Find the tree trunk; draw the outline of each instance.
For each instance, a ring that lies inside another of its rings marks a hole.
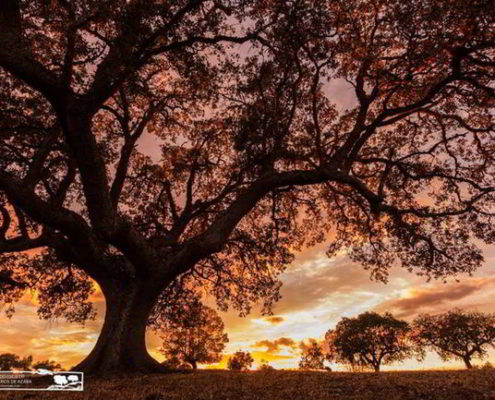
[[[374,364],[373,367],[375,372],[380,372],[380,365],[378,364]]]
[[[100,284],[106,301],[106,310],[104,322],[100,335],[95,346],[89,355],[79,364],[72,370],[98,375],[115,373],[156,372],[163,372],[168,371],[165,367],[149,355],[146,348],[146,328],[148,319],[160,291],[156,288],[152,288],[148,285],[136,283],[128,283],[120,286]]]
[[[466,367],[468,369],[472,369],[473,367],[471,363],[471,358],[469,356],[465,356],[463,359]]]
[[[191,361],[190,363],[192,366],[193,370],[197,370],[197,362],[195,361]]]

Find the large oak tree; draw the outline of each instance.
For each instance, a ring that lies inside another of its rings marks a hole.
[[[263,301],[266,311],[279,297],[279,275],[293,258],[293,252],[332,237],[329,255],[345,250],[353,260],[360,262],[378,279],[386,280],[388,267],[397,264],[432,278],[472,271],[482,263],[482,255],[471,239],[493,242],[494,142],[495,14],[492,0],[428,0],[414,3],[395,0],[278,0],[274,1],[214,0],[55,0],[50,3],[25,0],[5,0],[0,10],[0,297],[11,306],[28,287],[38,289],[42,318],[62,316],[79,322],[95,315],[89,300],[95,280],[105,296],[107,308],[102,332],[91,354],[76,368],[88,372],[121,370],[146,371],[163,368],[145,350],[146,323],[178,299],[196,295],[200,286],[218,299],[220,308],[232,305],[245,314],[252,302]],[[354,103],[343,106],[339,100],[352,92]]]

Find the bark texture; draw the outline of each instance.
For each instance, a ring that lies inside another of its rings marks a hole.
[[[152,289],[149,285],[134,283],[103,289],[106,301],[106,312],[103,326],[97,343],[87,358],[73,368],[76,371],[82,371],[89,374],[129,373],[138,372],[167,372],[166,368],[156,360],[150,356],[146,348],[146,328],[149,315],[156,300],[156,296],[150,296]]]

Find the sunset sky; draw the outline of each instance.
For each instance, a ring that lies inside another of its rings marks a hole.
[[[84,392],[81,398],[131,400],[198,399],[315,400],[377,399],[495,400],[495,8],[495,0],[384,1],[380,0],[273,1],[267,0],[73,0],[5,0],[0,8],[0,398],[54,399],[53,392]]]
[[[456,307],[487,312],[494,312],[493,300],[495,293],[495,247],[484,247],[485,264],[473,277],[458,276],[460,283],[451,278],[447,284],[437,281],[426,282],[425,278],[416,276],[398,268],[392,268],[388,285],[370,281],[369,273],[343,256],[330,260],[325,254],[325,245],[301,252],[283,276],[282,300],[274,307],[274,316],[262,317],[257,309],[245,318],[239,318],[235,311],[221,313],[230,339],[223,362],[209,367],[225,367],[227,356],[238,350],[250,351],[255,359],[255,368],[263,358],[276,368],[296,368],[301,354],[301,341],[306,341],[310,338],[323,339],[325,332],[335,326],[342,316],[351,317],[368,310],[388,311],[401,318],[411,320],[419,313],[433,313],[442,312]],[[10,321],[2,312],[0,319],[1,353],[12,352],[23,356],[31,354],[35,360],[54,359],[68,369],[88,354],[97,338],[105,308],[101,293],[96,293],[94,299],[99,312],[96,320],[88,322],[85,327],[76,324],[69,324],[63,321],[40,321],[36,314],[35,298],[28,293],[16,307],[16,313]],[[444,363],[436,356],[432,354],[420,365],[413,359],[384,369],[462,368],[461,363],[455,362]],[[163,357],[158,351],[161,342],[158,337],[149,334],[148,343],[149,352],[161,361]],[[495,353],[491,352],[491,359],[495,362]],[[334,370],[340,366],[330,365]]]
[[[230,341],[227,346],[221,363],[202,367],[215,368],[226,368],[228,356],[238,350],[250,351],[255,360],[255,369],[263,359],[276,368],[297,368],[301,355],[301,342],[307,343],[310,338],[322,340],[326,331],[334,327],[341,317],[351,317],[366,311],[391,312],[397,317],[410,321],[419,313],[440,313],[457,307],[485,312],[495,312],[495,246],[482,246],[486,263],[471,277],[464,275],[449,279],[447,283],[427,279],[397,268],[391,268],[388,284],[370,281],[370,274],[359,265],[350,261],[345,255],[330,259],[325,255],[326,244],[300,252],[283,275],[282,299],[278,302],[271,317],[263,317],[255,306],[249,316],[240,319],[235,310],[220,314],[226,326]],[[16,313],[10,321],[2,312],[0,318],[1,353],[11,352],[23,356],[32,355],[35,361],[43,359],[54,359],[68,369],[83,359],[90,351],[97,339],[103,320],[105,309],[103,297],[98,290],[93,299],[99,314],[95,321],[90,321],[83,327],[77,324],[69,324],[62,320],[54,321],[40,321],[36,313],[36,298],[27,293],[16,307]],[[325,86],[326,93],[341,110],[353,107],[356,101],[353,88],[343,80],[335,80]],[[464,363],[455,361],[446,363],[434,354],[429,354],[423,362],[419,363],[413,359],[391,366],[383,366],[383,370],[396,369],[463,368]],[[154,135],[144,135],[138,145],[139,150],[157,161],[161,157],[161,151],[158,140]],[[148,337],[148,351],[160,361],[165,358],[159,352],[160,338],[150,333]],[[495,351],[490,350],[490,359],[474,362],[480,364],[490,360],[495,363]],[[335,370],[344,369],[340,366],[327,364]],[[214,306],[214,299],[206,299],[209,305]]]

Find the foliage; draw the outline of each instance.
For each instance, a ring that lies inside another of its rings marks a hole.
[[[245,371],[250,369],[254,360],[249,352],[238,351],[228,359],[228,369],[235,371]]]
[[[390,313],[380,314],[373,312],[365,312],[354,318],[342,318],[334,330],[327,331],[325,339],[329,348],[327,359],[352,366],[358,366],[371,368],[379,372],[380,366],[402,361],[417,354],[417,350],[409,339],[410,326],[407,322],[394,318]]]
[[[224,324],[219,315],[212,309],[202,304],[198,301],[191,303],[184,308],[178,317],[171,320],[163,320],[163,323],[159,331],[163,340],[161,351],[169,360],[190,364],[192,368],[197,369],[197,363],[206,364],[218,362],[221,360],[221,354],[228,340],[228,336],[224,331]]]
[[[26,371],[30,370],[32,361],[32,356],[21,358],[17,355],[10,353],[4,353],[0,355],[0,371],[10,371],[15,370]]]
[[[53,371],[58,371],[62,369],[62,366],[58,363],[52,360],[45,360],[34,363],[32,366],[33,370],[42,369]]]
[[[95,315],[89,300],[93,279],[100,285],[107,301],[107,328],[83,367],[107,370],[128,367],[147,371],[154,362],[144,354],[146,322],[171,304],[167,294],[183,290],[196,296],[202,290],[215,297],[222,310],[232,305],[244,316],[254,302],[261,302],[266,313],[280,297],[280,275],[300,248],[324,241],[330,232],[336,233],[327,253],[331,256],[343,250],[369,270],[375,279],[386,281],[389,267],[396,264],[427,277],[441,278],[475,270],[484,261],[476,242],[494,243],[493,214],[495,183],[493,174],[495,15],[492,2],[484,0],[434,0],[406,2],[399,0],[281,0],[67,1],[37,2],[5,0],[0,11],[0,298],[10,315],[25,289],[39,290],[41,318],[63,317],[79,323]],[[343,105],[341,93],[352,93],[352,98]],[[333,97],[335,87],[346,88]]]
[[[313,339],[310,342],[309,346],[305,346],[303,349],[303,353],[301,359],[299,363],[299,368],[306,370],[322,370],[325,368],[324,364],[325,356],[322,349],[321,345],[317,343],[317,341]]]
[[[63,369],[61,365],[52,360],[44,360],[33,363],[33,358],[31,355],[23,358],[15,354],[9,353],[0,354],[0,371],[7,371],[18,370],[27,371],[31,370],[44,369],[54,371]]]
[[[176,357],[168,357],[170,358],[166,358],[162,363],[167,369],[173,369],[171,370],[180,369],[182,365],[181,359],[180,361],[177,357]]]
[[[486,370],[493,370],[494,368],[493,364],[487,361],[488,362],[485,362],[481,368],[481,369]]]
[[[419,316],[414,322],[412,339],[421,347],[435,351],[445,361],[452,359],[463,360],[467,368],[472,368],[471,360],[474,358],[482,359],[487,356],[487,347],[495,347],[495,314],[485,314],[478,312],[470,312],[456,309],[443,314],[433,315],[424,314]]]
[[[258,368],[256,369],[259,371],[265,372],[274,371],[275,369],[274,367],[270,365],[268,361],[264,359],[262,359]]]

